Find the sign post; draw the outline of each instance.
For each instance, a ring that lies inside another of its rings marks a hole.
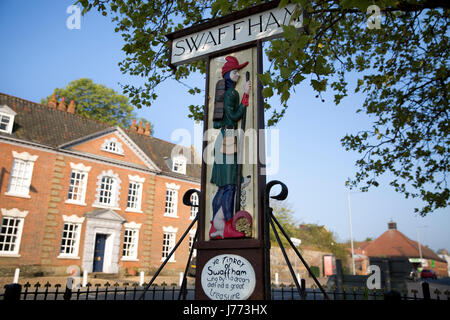
[[[198,216],[198,230],[195,298],[221,300],[270,299],[270,259],[269,218],[265,216],[265,158],[264,109],[261,83],[256,76],[263,73],[262,42],[282,35],[284,25],[292,24],[297,28],[302,28],[302,17],[294,19],[296,6],[291,4],[282,8],[278,8],[278,0],[240,11],[233,14],[166,35],[170,42],[170,66],[174,68],[179,65],[201,59],[206,58],[206,76],[203,147],[200,206]]]

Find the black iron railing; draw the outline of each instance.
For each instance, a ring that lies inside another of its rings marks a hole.
[[[342,288],[322,286],[310,268],[308,264],[294,245],[287,234],[274,216],[270,204],[270,199],[283,200],[287,197],[288,191],[287,187],[281,181],[272,181],[267,184],[265,191],[265,227],[266,237],[271,226],[282,251],[294,283],[288,286],[283,285],[279,286],[272,285],[270,289],[270,299],[275,300],[399,300],[445,300],[450,301],[450,293],[448,289],[442,292],[435,288],[431,293],[428,282],[423,282],[417,289],[405,290],[400,292],[381,290],[370,290],[366,287],[354,287],[348,288],[342,285]],[[0,300],[10,301],[25,300],[191,300],[195,299],[194,287],[188,287],[186,278],[188,267],[192,257],[194,245],[190,251],[181,286],[174,284],[168,285],[164,283],[157,285],[155,280],[180,244],[197,221],[197,215],[149,282],[143,284],[123,282],[122,284],[116,283],[94,284],[88,283],[83,287],[78,283],[76,287],[72,278],[68,278],[65,285],[57,284],[52,285],[48,282],[42,285],[39,281],[33,285],[28,282],[22,285],[18,284],[5,285],[4,290],[0,289]],[[314,282],[311,288],[306,288],[305,278],[298,282],[281,240],[281,235],[285,237],[291,247],[304,265]],[[191,197],[194,192],[200,195],[198,190],[190,189],[184,194],[183,203],[188,206],[199,207],[191,202]],[[281,191],[278,195],[270,196],[271,188],[277,185],[281,186]],[[198,238],[196,233],[194,241]],[[281,234],[277,233],[279,228]]]
[[[0,292],[0,300],[81,300],[137,300],[142,296],[142,300],[179,300],[181,291],[186,293],[185,300],[193,300],[195,296],[193,287],[185,287],[174,284],[169,285],[164,283],[160,285],[154,284],[149,287],[147,283],[140,285],[137,283],[116,283],[94,284],[88,283],[85,287],[81,287],[70,289],[65,285],[57,284],[53,285],[49,283],[44,284],[36,283],[32,285],[28,281],[26,284],[16,286],[16,290],[20,286],[20,291],[19,295],[10,294],[11,285],[5,286]],[[450,301],[450,290],[443,291],[436,289],[431,292],[425,292],[427,286],[421,286],[419,290],[413,289],[395,293],[389,292],[385,289],[375,290],[377,289],[370,290],[365,287],[345,287],[341,290],[337,290],[336,286],[324,289],[329,300],[385,300],[389,299],[402,300],[443,300]],[[313,284],[309,289],[302,286],[299,293],[295,284],[288,285],[271,286],[271,294],[272,300],[322,300],[326,299],[323,291]]]

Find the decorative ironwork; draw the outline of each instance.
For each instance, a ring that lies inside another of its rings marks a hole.
[[[94,284],[89,283],[84,287],[61,290],[64,285],[47,283],[43,285],[40,283],[30,284],[28,281],[25,285],[14,284],[19,289],[18,294],[11,296],[10,290],[11,285],[5,286],[6,290],[3,293],[0,288],[0,300],[10,301],[19,300],[56,300],[60,301],[71,300],[138,300],[138,295],[145,292],[144,300],[178,300],[183,290],[181,287],[173,283],[170,285],[164,282],[160,284],[153,283],[149,288],[147,282],[140,286],[137,282],[131,283],[127,282],[110,284],[109,282],[102,284],[98,283]],[[308,289],[303,282],[301,285],[302,290],[299,294],[295,284],[277,286],[273,285],[270,289],[272,300],[324,300],[324,295],[314,284]],[[344,295],[342,291],[335,286],[329,286],[326,292],[330,299],[335,300],[383,300],[388,299],[384,290],[368,290],[367,287],[358,287],[352,288],[352,293],[348,292]],[[399,300],[413,300],[417,301],[426,299],[427,293],[416,289],[412,289],[404,292],[396,298]],[[443,292],[434,290],[433,300],[445,300],[450,301],[449,291]],[[194,288],[189,288],[185,291],[186,297],[182,299],[194,300]],[[421,292],[423,297],[417,296]]]
[[[139,298],[139,300],[142,300],[149,288],[160,273],[184,239],[189,232],[193,226],[198,220],[198,211],[194,219],[183,234],[182,236],[173,248],[164,261],[155,273],[149,283],[145,288],[143,292]],[[189,257],[186,265],[185,272],[183,276],[183,285],[178,298],[179,299],[182,297],[186,298],[186,289],[187,279],[186,281],[188,267],[191,260],[193,249],[194,251],[194,245],[193,245],[190,251]],[[199,200],[200,198],[200,191],[194,189],[190,189],[183,195],[183,204],[193,207],[198,207],[198,205],[192,203],[191,198],[192,194],[197,193]],[[195,236],[194,243],[198,233],[198,228]]]
[[[296,287],[299,295],[302,296],[302,289],[295,275],[294,271],[278,233],[275,223],[279,229],[286,239],[296,254],[300,259],[317,286],[323,294],[324,298],[328,300],[328,296],[322,286],[317,279],[307,263],[304,259],[283,228],[273,214],[273,210],[270,206],[270,198],[281,201],[286,199],[288,195],[288,190],[287,186],[283,183],[277,180],[273,180],[268,183],[266,187],[265,193],[266,213],[266,218],[269,222],[275,235],[277,241],[279,245],[292,277]],[[278,195],[270,196],[270,192],[272,188],[277,185],[281,185],[281,190]]]

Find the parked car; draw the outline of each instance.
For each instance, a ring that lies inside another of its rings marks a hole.
[[[433,279],[437,279],[437,276],[434,270],[427,269],[423,269],[420,274],[420,276],[422,279],[429,278]]]

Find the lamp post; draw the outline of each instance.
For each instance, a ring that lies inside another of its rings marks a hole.
[[[351,247],[352,259],[352,263],[353,275],[357,274],[356,273],[355,268],[354,249],[353,239],[352,224],[351,205],[350,193],[356,194],[354,193],[364,193],[362,192],[352,192],[348,191],[347,196],[348,194],[348,205],[349,217],[350,233]]]
[[[348,191],[348,204],[349,214],[350,232],[351,247],[352,261],[352,265],[353,275],[355,275],[355,269],[354,250],[353,238],[352,229],[352,223],[351,210],[350,191]]]
[[[420,226],[416,228],[417,233],[418,245],[419,254],[420,260],[420,267],[422,267],[422,253],[420,241],[420,237],[419,228],[425,228],[429,226]]]

